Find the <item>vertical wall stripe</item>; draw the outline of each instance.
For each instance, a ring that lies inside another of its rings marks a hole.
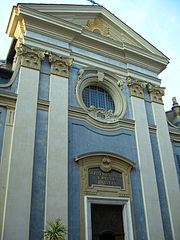
[[[0,114],[1,122],[1,134],[4,132],[4,136],[1,135],[3,141],[2,151],[1,157],[0,170],[0,239],[4,238],[3,237],[4,219],[5,210],[5,206],[7,191],[8,176],[8,172],[10,161],[9,156],[10,158],[11,141],[13,124],[14,116],[14,109],[8,108],[7,111],[4,107],[3,110],[3,112],[1,107],[1,109],[1,116]],[[5,129],[3,123],[6,118]],[[3,132],[2,130],[3,127]]]
[[[16,105],[16,109],[14,123],[12,139],[11,158],[9,173],[8,193],[7,197],[5,219],[3,240],[11,240],[18,239],[29,240],[29,224],[30,218],[31,196],[32,179],[33,161],[34,152],[35,130],[36,123],[37,101],[38,93],[39,75],[39,71],[23,67],[21,67],[20,74],[19,84],[18,89],[18,97]]]
[[[156,176],[157,183],[159,196],[161,211],[163,223],[163,225],[165,237],[166,240],[173,240],[172,231],[170,221],[169,212],[165,190],[164,182],[163,177],[161,164],[158,146],[157,139],[155,134],[151,133],[150,135],[151,139],[151,143],[153,152],[154,163]]]
[[[134,239],[141,240],[147,240],[147,233],[145,217],[143,201],[142,193],[142,189],[140,176],[140,172],[139,165],[138,161],[136,161],[136,166],[133,170],[132,168],[130,175],[131,179],[132,197],[133,198],[132,205],[133,203],[134,220],[134,230],[136,238]]]
[[[75,164],[74,158],[77,156],[75,151],[77,144],[80,148],[81,147],[79,143],[74,140],[75,135],[73,132],[74,128],[73,127],[73,121],[70,117],[68,123],[68,136],[69,134],[68,141],[68,170],[68,220],[68,231],[69,231],[68,235],[68,239],[71,240],[79,240],[80,238],[80,175],[79,166],[76,162]]]
[[[44,222],[45,202],[45,197],[46,169],[47,147],[47,140],[48,118],[48,112],[41,110],[37,110],[36,127],[35,143],[34,156],[33,174],[32,187],[31,205],[30,226],[30,235],[29,240],[38,240],[42,239],[44,226]]]
[[[172,148],[172,144],[170,140],[168,127],[163,105],[155,103],[152,103],[152,107],[154,116],[155,123],[157,127],[157,138],[159,150],[162,169],[167,199],[169,209],[173,238],[174,240],[178,240],[180,235],[180,196],[179,185],[176,170],[174,159],[173,149]]]
[[[148,237],[148,239],[164,239],[164,235],[161,214],[159,200],[156,180],[152,152],[148,125],[145,107],[144,100],[131,96],[132,104],[133,115],[136,123],[135,128],[137,146],[141,180],[142,188],[143,200],[145,212],[146,221],[146,225]]]
[[[68,79],[66,78],[54,75],[51,74],[50,81],[50,99],[48,123],[48,151],[47,166],[46,189],[46,216],[45,218],[46,222],[50,221],[58,217],[61,217],[65,225],[68,226],[68,177]]]
[[[44,60],[42,62],[40,70],[39,88],[38,97],[38,99],[45,100],[49,101],[49,89],[50,73],[50,66],[49,61],[47,55]]]
[[[0,159],[2,158],[1,156],[3,143],[3,139],[5,126],[6,118],[6,112],[7,112],[5,107],[0,107]],[[0,161],[1,163],[1,159]]]

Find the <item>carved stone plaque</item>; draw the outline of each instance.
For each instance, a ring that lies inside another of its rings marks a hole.
[[[111,170],[108,172],[103,172],[100,168],[96,167],[94,168],[89,168],[88,171],[88,180],[89,186],[96,185],[102,185],[115,186],[119,186],[117,187],[123,188],[123,182],[122,173],[115,170]]]

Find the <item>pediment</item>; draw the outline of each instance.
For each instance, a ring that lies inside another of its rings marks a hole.
[[[39,12],[46,16],[61,20],[71,24],[72,28],[81,27],[81,32],[91,32],[96,40],[96,34],[98,37],[107,38],[107,42],[115,41],[117,45],[118,41],[121,45],[128,44],[131,48],[135,47],[142,50],[161,57],[168,59],[165,55],[156,48],[137,33],[123,22],[102,6],[82,5],[71,5],[65,4],[67,5],[55,4],[20,4],[20,6],[28,8]]]

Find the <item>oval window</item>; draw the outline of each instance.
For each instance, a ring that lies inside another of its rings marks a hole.
[[[83,89],[82,96],[83,101],[86,106],[86,107],[90,108],[89,107],[93,106],[98,109],[104,109],[107,111],[111,110],[113,112],[115,111],[115,107],[114,102],[111,96],[107,91],[102,88],[98,86],[88,86]]]

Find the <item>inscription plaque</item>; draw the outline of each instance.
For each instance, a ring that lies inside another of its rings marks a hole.
[[[115,170],[111,170],[108,172],[103,172],[100,168],[96,167],[97,168],[92,168],[88,169],[88,180],[89,186],[96,185],[104,185],[113,186],[117,186],[121,188],[123,188],[123,184],[122,173]]]

